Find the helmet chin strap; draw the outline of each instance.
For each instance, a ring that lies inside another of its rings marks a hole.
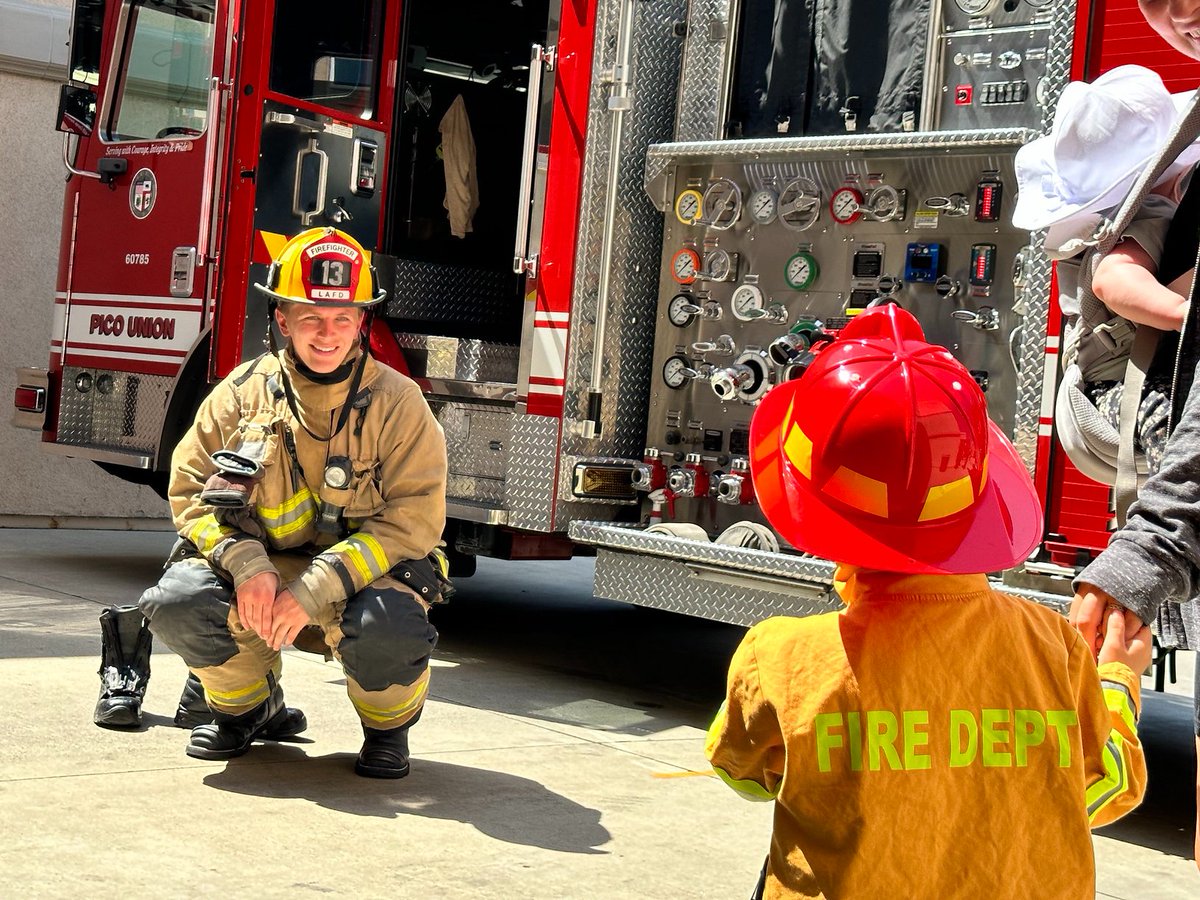
[[[359,347],[360,351],[349,388],[334,430],[326,437],[321,437],[310,430],[299,414],[290,380],[285,370],[281,369],[281,378],[286,398],[290,411],[308,435],[314,440],[321,442],[330,441],[339,434],[347,422],[357,394],[369,352],[369,345],[360,332],[359,339]],[[272,325],[277,304],[273,300],[268,303],[267,343],[273,355],[278,356],[279,350]],[[304,364],[296,356],[297,365]]]

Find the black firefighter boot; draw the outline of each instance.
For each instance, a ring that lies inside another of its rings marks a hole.
[[[214,716],[205,699],[203,687],[198,677],[190,672],[185,683],[173,721],[176,727],[191,729],[199,725],[209,724],[214,721]],[[306,731],[307,723],[304,713],[298,708],[286,707],[286,715],[278,721],[273,721],[257,738],[261,740],[272,741],[284,740]]]
[[[100,670],[101,689],[94,713],[94,724],[108,728],[132,728],[141,724],[141,708],[150,675],[151,633],[140,609],[136,605],[105,608],[100,616],[102,635],[102,658]]]
[[[363,726],[365,739],[355,763],[355,773],[364,777],[397,779],[407,776],[410,770],[408,744],[408,732],[412,722],[403,726],[388,730],[379,730]]]
[[[284,702],[282,690],[277,685],[273,675],[267,674],[267,681],[270,688],[268,699],[248,712],[238,715],[234,715],[213,711],[213,723],[200,725],[193,729],[186,753],[192,757],[209,760],[228,760],[245,754],[255,740],[264,740],[269,732],[277,733],[287,722],[289,711]],[[300,712],[301,731],[306,725]]]

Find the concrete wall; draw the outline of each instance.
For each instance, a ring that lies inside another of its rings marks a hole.
[[[166,516],[166,505],[149,488],[132,486],[103,472],[90,461],[65,458],[41,449],[38,433],[13,427],[9,422],[16,366],[47,366],[65,173],[61,159],[62,136],[54,129],[58,90],[66,72],[52,71],[41,77],[13,72],[19,67],[0,58],[0,143],[6,162],[0,169],[0,201],[5,211],[6,232],[0,243],[0,304],[4,326],[0,331],[0,460],[0,524],[89,524],[75,519],[107,520],[93,523],[122,527],[148,524],[139,520]],[[17,6],[69,9],[66,0],[40,2],[9,0],[0,6],[0,35],[5,31],[5,15],[12,17]]]

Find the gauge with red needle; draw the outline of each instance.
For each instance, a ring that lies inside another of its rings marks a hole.
[[[862,216],[864,196],[856,187],[845,185],[834,191],[831,195],[829,203],[830,212],[835,221],[844,225],[853,223],[859,220]]]

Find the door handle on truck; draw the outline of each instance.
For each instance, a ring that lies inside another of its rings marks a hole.
[[[513,272],[519,274],[536,275],[536,257],[528,257],[528,236],[537,140],[537,120],[541,97],[542,69],[550,70],[554,67],[555,47],[546,48],[534,42],[531,47],[521,174],[518,196],[517,224],[513,263]]]
[[[311,136],[305,146],[300,149],[296,155],[292,202],[292,213],[299,218],[304,226],[310,226],[315,218],[323,212],[326,204],[326,197],[329,159],[327,154],[319,148],[317,139]],[[311,210],[305,210],[301,205],[301,191],[304,179],[304,162],[307,156],[316,156],[318,160],[318,168],[315,207]]]

